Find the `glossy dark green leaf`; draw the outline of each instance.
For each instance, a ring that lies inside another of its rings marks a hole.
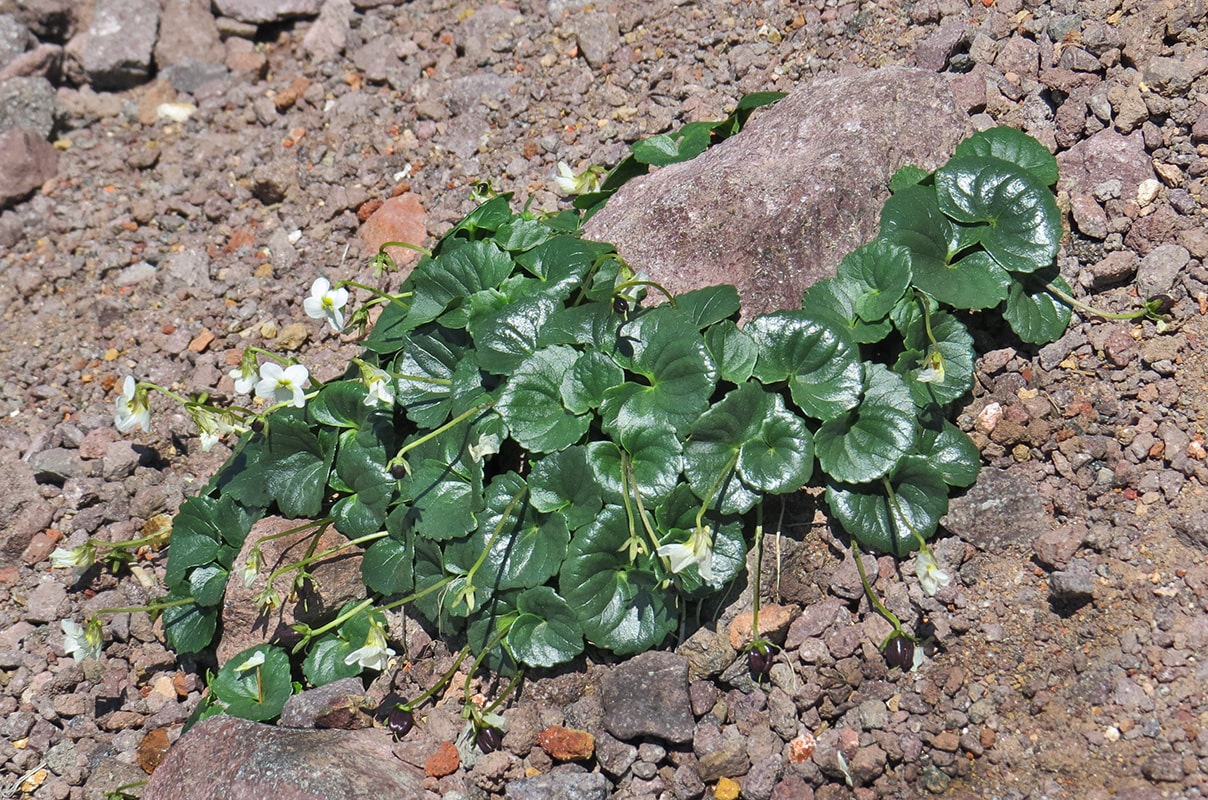
[[[740,311],[740,302],[738,292],[734,286],[725,284],[689,291],[676,296],[676,308],[694,321],[699,330],[703,330],[714,324],[732,317]]]
[[[844,258],[837,270],[838,279],[849,282],[854,288],[854,311],[861,320],[868,323],[874,323],[884,318],[903,295],[911,283],[912,271],[909,250],[880,238],[857,249]]]
[[[214,564],[207,564],[198,567],[192,571],[189,577],[189,584],[195,601],[201,606],[218,606],[222,602],[229,575],[227,570]]]
[[[1005,298],[1011,282],[1011,274],[985,251],[975,251],[948,265],[926,260],[915,273],[914,280],[915,285],[938,300],[956,308],[973,310],[993,307]]]
[[[569,661],[583,650],[583,635],[576,615],[565,600],[550,587],[540,586],[531,588],[520,594],[517,600],[517,608],[521,613],[506,633],[508,647],[519,661],[533,667],[550,667]]]
[[[930,318],[931,332],[937,343],[933,345],[928,337],[926,324],[921,314],[910,324],[904,335],[906,351],[895,366],[895,370],[904,376],[916,405],[924,407],[931,403],[944,405],[962,397],[972,388],[974,359],[973,341],[963,323],[945,312],[936,312]],[[932,366],[933,359],[943,366],[939,371]],[[933,350],[938,350],[939,358],[935,360]]]
[[[162,617],[166,641],[177,654],[198,653],[210,646],[217,628],[218,605],[201,605],[195,602],[170,606],[164,609]],[[168,602],[187,599],[188,595],[178,594],[174,591],[164,599]]]
[[[616,346],[619,328],[625,320],[615,313],[610,302],[593,302],[587,304],[559,309],[549,319],[539,335],[538,346],[561,344],[586,346],[608,353]]]
[[[916,185],[904,188],[890,197],[882,207],[880,219],[880,237],[906,248],[910,253],[912,268],[916,282],[920,272],[926,270],[933,272],[948,265],[951,256],[956,254],[958,245],[953,223],[941,212],[934,187]]]
[[[362,579],[368,588],[385,596],[405,594],[414,588],[413,568],[414,550],[412,536],[407,535],[402,537],[389,536],[375,541],[364,550],[361,566]]]
[[[576,415],[566,408],[562,401],[561,386],[563,375],[572,368],[579,355],[571,346],[553,345],[536,351],[522,362],[506,385],[499,399],[497,409],[507,423],[513,437],[525,448],[535,453],[552,452],[576,443],[588,429],[590,416]]]
[[[624,469],[621,449],[612,441],[590,441],[585,447],[587,464],[591,468],[596,484],[601,488],[601,495],[605,503],[621,504],[625,489]]]
[[[812,437],[803,420],[786,408],[780,395],[771,395],[771,407],[761,418],[757,434],[743,443],[739,454],[738,469],[744,483],[755,491],[770,494],[782,494],[799,490],[811,476],[814,462]]]
[[[751,376],[758,356],[757,347],[752,339],[734,323],[728,320],[723,320],[709,328],[705,333],[705,342],[710,356],[717,367],[720,379],[736,384],[744,382]]]
[[[515,218],[510,206],[511,193],[502,193],[485,201],[471,212],[444,235],[434,249],[434,253],[441,254],[458,246],[464,241],[480,238],[490,235]]]
[[[542,295],[555,300],[563,300],[570,296],[572,291],[577,289],[597,260],[613,250],[612,246],[604,243],[589,241],[576,236],[560,234],[523,255],[517,257],[517,261],[531,274],[543,283]]]
[[[1010,271],[1029,272],[1044,268],[1053,263],[1062,234],[1061,217],[1052,193],[1043,182],[1024,169],[1001,159],[989,157],[953,158],[936,172],[936,195],[939,206],[946,215],[962,223],[988,225],[980,234],[980,243],[994,260]]]
[[[948,486],[963,488],[972,485],[981,470],[981,455],[975,445],[963,431],[933,409],[922,417],[923,424],[916,449],[939,474]]]
[[[621,655],[641,652],[656,646],[676,628],[676,614],[669,603],[670,595],[659,587],[650,557],[639,555],[636,564],[629,560],[627,544],[629,530],[624,510],[616,506],[606,506],[596,520],[575,532],[559,576],[559,592],[576,612],[586,640]]]
[[[629,456],[632,485],[636,487],[646,505],[652,505],[652,499],[664,497],[673,489],[680,477],[683,465],[682,446],[675,432],[656,423],[645,426],[634,426],[622,431],[620,444]]]
[[[589,350],[579,355],[572,368],[566,372],[562,379],[560,393],[564,406],[574,414],[583,414],[600,406],[608,390],[623,383],[625,379],[624,371],[610,358],[597,350]]]
[[[757,437],[763,416],[771,411],[773,398],[756,383],[748,382],[737,387],[703,413],[689,431],[689,437],[684,449],[684,469],[689,484],[696,495],[705,506],[723,513],[745,513],[759,501],[760,495],[742,482],[737,469],[743,445]]]
[[[516,216],[500,226],[492,238],[496,244],[505,250],[516,253],[530,250],[547,241],[552,237],[554,232],[540,220]]]
[[[809,287],[803,294],[802,309],[816,319],[827,321],[835,329],[844,331],[847,338],[858,344],[871,344],[883,340],[893,328],[889,318],[870,323],[865,321],[855,312],[860,293],[860,287],[851,281],[835,277],[820,280]]]
[[[875,480],[887,474],[914,446],[916,435],[915,426],[916,410],[909,391],[902,377],[873,361],[865,364],[865,391],[859,406],[845,415],[823,423],[814,437],[815,452],[823,471],[836,481],[848,483],[863,483]]]
[[[838,328],[805,312],[780,311],[758,317],[744,328],[759,347],[759,357],[753,374],[765,384],[787,381],[793,402],[808,415],[820,420],[832,419],[855,406],[859,399],[862,381],[857,345]]]
[[[455,331],[436,325],[429,325],[413,332],[404,345],[393,365],[393,371],[399,375],[396,385],[396,402],[403,407],[408,417],[419,427],[436,428],[448,418],[454,371],[461,362],[474,360],[467,357],[470,341],[463,332]]]
[[[466,534],[477,526],[476,512],[481,511],[484,502],[480,482],[458,462],[452,465],[444,460],[426,459],[412,466],[412,474],[401,481],[401,494],[406,504],[403,511],[391,513],[392,518],[397,513],[402,530],[412,530],[420,537],[434,541],[444,541]]]
[[[645,379],[644,383],[628,383],[609,391],[601,408],[606,428],[617,432],[633,426],[645,427],[655,420],[677,431],[685,430],[706,407],[718,374],[700,334],[688,318],[669,306],[660,306],[622,326],[621,335],[633,350],[627,367]]]
[[[214,677],[210,689],[215,699],[225,707],[226,712],[234,716],[255,721],[269,720],[279,715],[286,701],[293,694],[289,657],[284,649],[272,645],[262,644],[246,650],[230,658]],[[240,669],[257,660],[263,660],[259,665]]]
[[[1058,165],[1055,157],[1039,141],[1020,131],[1006,126],[999,126],[975,134],[958,145],[954,155],[958,157],[969,157],[990,156],[1014,163],[1031,173],[1046,186],[1054,186],[1058,179]]]
[[[547,455],[533,463],[528,479],[531,505],[540,512],[555,513],[563,515],[570,530],[574,530],[591,521],[602,507],[601,489],[587,458],[587,451],[584,447],[577,446]]]
[[[477,362],[482,369],[500,375],[510,374],[526,358],[535,350],[539,331],[554,311],[554,301],[545,297],[535,297],[508,304],[494,313],[472,322],[468,328],[475,342]]]
[[[250,520],[245,523],[238,512],[236,504],[228,498],[216,499],[210,497],[198,496],[186,500],[181,506],[173,521],[173,529],[169,549],[165,580],[170,588],[182,585],[190,569],[216,561],[222,548],[224,535],[228,530],[233,541],[227,542],[232,548],[240,546],[251,524]]]
[[[266,452],[269,458],[264,465],[264,478],[283,516],[290,518],[313,518],[319,516],[335,449],[324,445],[305,422],[295,417],[276,415],[271,423],[267,436]]]
[[[921,168],[914,165],[905,165],[897,170],[890,179],[888,186],[891,193],[896,193],[902,190],[918,184],[927,179],[932,174]]]
[[[913,530],[926,540],[933,534],[940,518],[947,512],[948,504],[947,488],[940,474],[921,457],[912,456],[902,460],[889,478],[893,493],[892,500],[880,481],[858,485],[828,483],[826,495],[828,506],[846,531],[867,547],[880,552],[901,556],[919,548]]]
[[[367,389],[361,381],[346,380],[329,382],[320,389],[316,397],[307,404],[307,412],[310,419],[316,423],[341,428],[359,428],[374,409],[366,404]]]
[[[348,642],[332,634],[322,637],[311,646],[303,663],[303,673],[309,683],[314,686],[322,686],[345,678],[356,677],[362,670],[360,663],[345,664],[345,658],[356,649]]]
[[[476,292],[497,287],[511,274],[514,266],[510,257],[493,242],[486,241],[463,242],[443,250],[438,258],[421,260],[407,282],[413,292],[407,324],[412,328],[437,319],[451,306],[464,300]]]
[[[1043,274],[1020,279],[1012,283],[1002,315],[1021,340],[1033,344],[1046,344],[1059,338],[1068,327],[1071,317],[1071,310],[1044,287],[1045,277],[1060,289],[1068,294],[1072,291],[1067,283],[1053,270],[1046,270]]]
[[[634,143],[630,148],[635,159],[641,163],[659,166],[663,166],[688,160],[702,153],[709,145],[712,128],[719,123],[690,123],[675,133],[669,134],[657,134]]]

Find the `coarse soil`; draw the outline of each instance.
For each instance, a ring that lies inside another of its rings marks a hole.
[[[764,599],[803,609],[840,609],[844,622],[817,621],[816,646],[793,640],[774,686],[717,676],[692,690],[721,728],[745,713],[744,736],[764,743],[775,775],[731,774],[752,796],[1064,798],[1203,797],[1208,791],[1208,504],[1204,433],[1208,391],[1205,173],[1208,25],[1201,4],[1189,4],[1187,25],[1167,24],[1182,4],[1134,2],[782,2],[641,0],[606,6],[620,33],[602,64],[584,59],[598,43],[576,26],[588,11],[573,3],[416,1],[356,11],[346,54],[315,64],[300,47],[309,21],[262,27],[254,48],[268,60],[265,75],[234,71],[189,96],[152,84],[115,94],[60,88],[59,176],[0,217],[0,451],[15,484],[0,507],[28,521],[31,496],[46,514],[0,568],[0,794],[41,798],[96,798],[141,773],[139,745],[161,727],[176,735],[204,688],[204,663],[165,650],[160,629],[139,613],[111,618],[102,660],[80,665],[64,654],[60,620],[156,597],[167,553],[148,549],[116,575],[93,569],[78,582],[47,560],[53,547],[134,538],[198,489],[230,453],[222,444],[204,453],[186,414],[155,396],[151,432],[118,435],[112,408],[128,373],[175,391],[233,393],[228,372],[248,345],[288,351],[322,377],[337,375],[358,346],[302,314],[302,301],[316,275],[372,280],[356,232],[379,202],[410,191],[420,203],[431,242],[474,207],[469,191],[482,180],[539,210],[565,206],[553,182],[557,163],[615,165],[633,140],[699,119],[722,119],[743,94],[891,64],[915,64],[934,38],[959,28],[946,70],[985,76],[989,91],[971,110],[979,122],[1016,124],[1062,152],[1122,118],[1122,87],[1136,87],[1149,60],[1166,57],[1190,64],[1191,88],[1144,87],[1135,125],[1161,180],[1141,199],[1097,187],[1107,226],[1095,237],[1073,226],[1059,260],[1064,275],[1098,308],[1128,310],[1152,287],[1174,299],[1171,326],[1078,317],[1059,343],[1035,349],[996,326],[978,331],[978,380],[958,420],[983,450],[985,472],[935,546],[955,582],[926,598],[906,562],[876,561],[877,587],[894,611],[935,634],[925,662],[909,674],[887,668],[875,646],[888,629],[853,589],[854,569],[843,542],[804,501],[764,556]],[[618,797],[712,797],[717,779],[697,789],[673,775],[695,756],[690,746],[639,752],[635,767],[608,777]],[[862,756],[851,788],[833,766],[785,759],[789,740],[773,727],[775,690],[789,694],[799,721],[825,745]],[[509,711],[572,727],[576,715],[554,713],[599,667],[578,661],[563,674],[526,678]],[[1076,120],[1041,75],[1074,47],[1096,60]],[[361,46],[384,34],[399,37],[402,66],[387,71]],[[496,797],[464,771],[429,782],[434,791]],[[184,123],[145,114],[166,100],[196,105]],[[448,655],[438,647],[412,664],[416,676],[436,674]],[[514,774],[550,766],[532,751],[512,751]],[[1118,37],[1103,48],[1080,41],[1101,23]],[[1015,53],[1036,48],[1033,74],[1015,70]],[[1113,254],[1134,267],[1116,278],[1101,266]],[[1161,25],[1128,24],[1167,9]]]

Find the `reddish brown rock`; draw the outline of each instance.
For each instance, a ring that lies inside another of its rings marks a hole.
[[[799,610],[795,607],[773,604],[761,605],[759,619],[759,634],[776,645],[783,645],[790,625],[797,615]],[[729,626],[729,640],[732,648],[740,650],[752,641],[754,616],[753,611],[749,610],[737,615]]]
[[[0,134],[0,209],[23,198],[55,176],[58,170],[58,153],[52,145],[33,131],[16,126]]]
[[[427,234],[426,214],[416,194],[408,192],[384,201],[363,224],[358,234],[364,245],[363,254],[367,259],[377,253],[382,244],[389,242],[404,242],[422,247]],[[393,247],[386,250],[399,267],[408,267],[418,260],[419,254],[413,250],[401,247]]]
[[[556,761],[566,761],[589,760],[594,754],[594,738],[591,733],[582,730],[572,729],[555,725],[548,727],[538,734],[537,742],[546,753]]]
[[[424,770],[427,777],[439,778],[449,775],[457,771],[460,766],[460,757],[456,747],[453,743],[447,741],[441,743],[436,751],[426,759]]]

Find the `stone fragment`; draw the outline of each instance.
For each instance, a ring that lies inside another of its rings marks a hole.
[[[389,797],[393,800],[435,800],[435,796],[423,790],[421,777],[392,755],[390,733],[383,728],[352,731],[288,729],[221,715],[198,722],[170,748],[166,760],[156,769],[141,796],[146,800],[260,800],[269,796],[277,800],[347,800],[351,798]]]
[[[1044,532],[1033,541],[1032,546],[1037,560],[1046,567],[1060,569],[1064,568],[1086,539],[1088,529],[1083,525],[1071,525]]]
[[[1094,595],[1094,575],[1088,570],[1084,568],[1076,568],[1068,570],[1056,571],[1050,575],[1050,594],[1053,601],[1059,603],[1077,603],[1086,602],[1092,599]]]
[[[1155,57],[1148,62],[1143,69],[1142,76],[1144,82],[1149,89],[1167,97],[1174,97],[1184,95],[1190,90],[1194,77],[1192,73],[1180,59],[1168,57]]]
[[[55,622],[63,618],[66,610],[67,596],[66,588],[61,581],[54,577],[45,577],[38,584],[26,597],[26,602],[22,612],[22,617],[29,622],[37,624],[43,624]]]
[[[25,128],[33,131],[43,138],[48,138],[53,130],[57,108],[56,92],[50,81],[42,77],[15,77],[0,82],[0,133],[15,128]]]
[[[689,681],[716,676],[734,661],[736,650],[729,645],[728,636],[719,632],[708,624],[698,629],[676,649],[677,653],[685,657],[689,664]]]
[[[1136,255],[1130,251],[1114,251],[1089,267],[1088,271],[1091,277],[1091,283],[1088,288],[1098,289],[1128,280],[1137,272],[1138,260]]]
[[[446,741],[440,743],[436,751],[427,758],[424,768],[425,775],[434,778],[444,777],[457,771],[460,766],[460,757],[456,746],[451,742]]]
[[[62,46],[55,44],[41,44],[30,51],[26,52],[6,63],[0,62],[0,82],[15,77],[30,77],[49,78],[58,73],[63,51]]]
[[[312,17],[318,15],[323,5],[323,0],[214,0],[213,5],[218,13],[240,22],[255,24],[273,23],[296,17]]]
[[[153,51],[159,27],[159,4],[154,0],[97,0],[92,22],[86,33],[67,48],[78,58],[85,79],[94,89],[106,91],[120,91],[143,83],[151,73]]]
[[[22,54],[33,44],[34,40],[30,33],[29,29],[10,13],[0,14],[0,66],[6,65]]]
[[[798,608],[777,604],[766,604],[761,606],[759,618],[759,634],[776,645],[783,644],[790,624],[797,615]],[[754,616],[753,611],[747,610],[738,614],[731,623],[729,629],[729,644],[735,650],[740,650],[752,641]]]
[[[427,217],[417,195],[410,191],[388,199],[367,219],[358,232],[358,236],[363,243],[362,256],[368,258],[377,253],[381,245],[391,241],[404,242],[418,246],[422,245],[427,235]],[[416,251],[401,247],[391,247],[386,250],[405,276],[420,256]]]
[[[279,726],[294,728],[336,728],[350,730],[372,727],[373,721],[368,712],[373,708],[366,698],[360,678],[346,678],[292,695],[287,700],[280,716]]]
[[[932,33],[916,45],[914,53],[915,62],[919,68],[941,73],[948,65],[949,59],[963,47],[967,47],[970,36],[969,28],[963,20],[952,18],[944,22]]]
[[[876,234],[890,176],[907,162],[932,170],[947,160],[955,146],[970,131],[967,116],[959,109],[944,77],[926,71],[898,67],[813,83],[753,116],[744,131],[688,162],[671,165],[626,184],[586,225],[586,238],[615,243],[628,263],[675,293],[719,283],[735,283],[743,300],[743,317],[800,305],[802,292],[819,279],[833,275],[841,258]]]
[[[302,48],[315,62],[331,61],[343,53],[351,30],[351,22],[354,12],[351,0],[328,0],[323,5],[317,18],[303,37]]]
[[[1032,482],[1014,470],[983,469],[976,483],[963,496],[952,499],[948,513],[941,521],[941,525],[964,540],[984,550],[997,551],[1014,544],[1027,545],[1050,528],[1050,519],[1043,501]]]
[[[1180,273],[1190,261],[1190,255],[1186,249],[1177,244],[1164,244],[1156,247],[1141,259],[1137,270],[1136,283],[1139,292],[1143,298],[1170,290],[1174,285]]]
[[[620,39],[618,23],[616,16],[605,11],[592,11],[584,14],[575,24],[576,39],[580,53],[589,66],[596,70],[605,64],[620,45]]]
[[[221,65],[225,56],[225,50],[220,39],[217,25],[211,12],[209,0],[161,0],[162,9],[159,32],[154,49],[155,66],[162,72],[170,68],[191,62],[208,65]],[[192,92],[194,89],[182,87],[174,77],[171,82],[180,91]]]
[[[34,454],[28,461],[37,482],[62,485],[70,479],[86,477],[90,470],[76,450],[64,448],[50,448]]]
[[[782,777],[784,769],[783,759],[777,757],[767,757],[752,764],[742,784],[742,797],[748,800],[770,800],[773,790]]]
[[[1103,209],[1092,196],[1082,193],[1077,193],[1070,196],[1071,206],[1071,214],[1079,231],[1090,238],[1101,240],[1107,237],[1108,232],[1108,221],[1107,216]]]
[[[515,781],[507,786],[504,795],[507,800],[550,800],[554,798],[561,800],[605,800],[609,797],[611,788],[605,775],[598,772],[587,773],[580,769],[556,767],[549,772]]]
[[[568,728],[561,726],[549,726],[538,734],[537,742],[546,753],[556,761],[582,761],[591,759],[594,751],[594,739],[591,733],[586,731]]]
[[[595,754],[597,762],[603,771],[614,778],[618,778],[627,772],[636,760],[637,756],[637,747],[621,741],[604,731],[595,740]]]
[[[40,495],[31,466],[20,459],[19,454],[9,448],[0,448],[0,473],[5,474],[5,489],[0,495],[0,518],[5,522],[0,527],[0,563],[12,564],[30,544],[34,536],[48,528],[53,518],[54,508]]]
[[[1097,187],[1111,180],[1120,181],[1119,197],[1134,198],[1140,183],[1153,177],[1153,170],[1140,132],[1125,136],[1110,128],[1099,132],[1057,155],[1060,174],[1058,188],[1072,193],[1093,193]]]
[[[1139,88],[1135,85],[1123,86],[1112,86],[1108,91],[1108,98],[1111,103],[1114,114],[1114,125],[1122,134],[1128,134],[1140,128],[1149,118],[1149,109]]]
[[[673,653],[652,651],[637,656],[615,667],[602,680],[602,697],[604,708],[604,727],[621,741],[650,735],[676,744],[691,740],[693,724],[687,679],[688,665],[686,659]]]
[[[232,577],[227,583],[222,612],[222,635],[216,650],[219,663],[249,647],[279,638],[290,646],[298,637],[288,626],[299,621],[314,625],[329,617],[346,603],[364,597],[365,588],[360,573],[361,555],[348,548],[313,563],[309,569],[313,579],[303,583],[294,602],[285,602],[294,573],[279,577],[273,587],[282,603],[264,615],[260,613],[254,598],[267,588],[267,576],[275,569],[299,561],[305,554],[311,542],[313,531],[303,530],[279,538],[267,538],[302,525],[301,521],[267,516],[253,526],[231,568]],[[261,565],[251,586],[247,588],[240,576],[252,552],[259,545]],[[326,551],[346,541],[345,537],[330,527],[319,538],[315,552]]]
[[[1178,515],[1170,522],[1177,537],[1186,544],[1200,551],[1208,551],[1208,512],[1202,511],[1194,513]]]
[[[56,175],[58,170],[58,153],[49,142],[35,132],[25,128],[13,128],[0,134],[0,208],[6,207],[22,199]]]

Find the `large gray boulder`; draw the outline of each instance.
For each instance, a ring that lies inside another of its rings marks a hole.
[[[435,800],[435,796],[422,788],[423,776],[393,756],[390,733],[386,729],[336,730],[305,730],[281,728],[226,716],[215,716],[198,723],[171,747],[164,762],[156,769],[141,796],[146,800],[264,800],[368,800],[387,797],[393,800]]]
[[[772,310],[799,307],[803,291],[818,280],[833,275],[844,255],[875,236],[889,178],[903,165],[915,164],[931,171],[949,159],[956,144],[973,130],[943,77],[924,70],[895,67],[815,82],[754,115],[744,131],[690,161],[669,166],[627,184],[586,224],[586,238],[613,243],[630,264],[675,293],[721,283],[735,283],[742,298],[744,319]]]

